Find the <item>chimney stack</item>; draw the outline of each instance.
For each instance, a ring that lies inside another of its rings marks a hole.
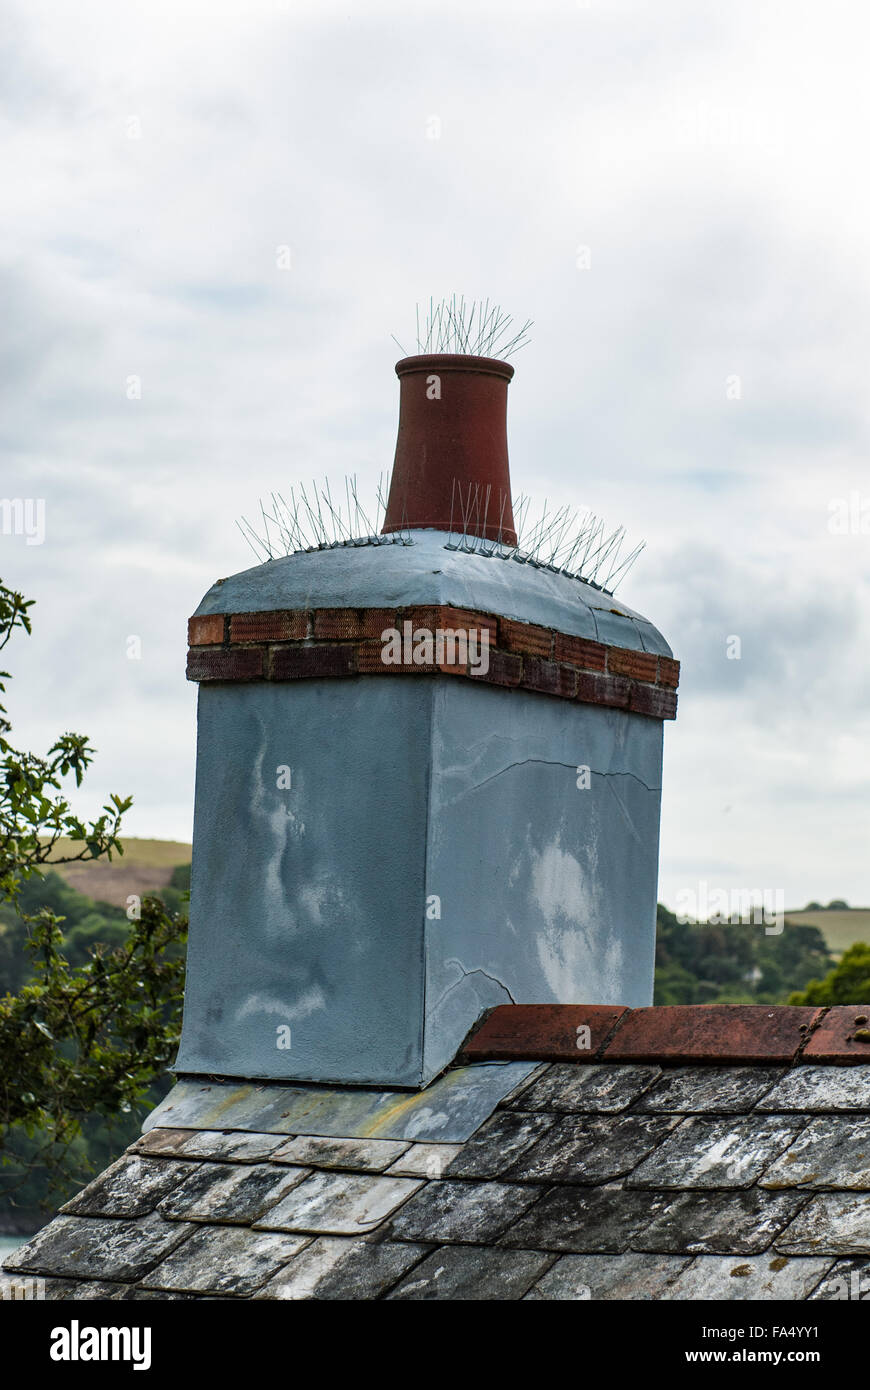
[[[188,678],[199,683],[197,768],[187,986],[178,1073],[420,1089],[443,1070],[483,1011],[503,1003],[649,1004],[652,1000],[663,721],[675,717],[678,665],[657,628],[601,588],[516,552],[504,419],[512,367],[496,359],[436,352],[399,361],[401,400],[396,459],[382,536],[285,555],[214,584],[190,621]],[[459,543],[450,526],[483,543]]]

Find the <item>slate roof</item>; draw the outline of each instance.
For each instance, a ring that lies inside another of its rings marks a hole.
[[[148,1132],[7,1262],[6,1285],[38,1276],[48,1298],[397,1299],[660,1299],[842,1299],[851,1273],[870,1279],[870,1063],[819,1064],[798,1056],[792,1064],[719,1065],[663,1065],[656,1062],[476,1063],[455,1068],[420,1094],[182,1080],[150,1120]]]

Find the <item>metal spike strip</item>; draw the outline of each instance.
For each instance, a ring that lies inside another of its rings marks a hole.
[[[506,359],[527,344],[532,321],[528,320],[520,329],[509,332],[514,319],[497,305],[491,305],[488,297],[485,301],[474,300],[467,304],[464,297],[453,295],[436,303],[431,296],[421,328],[421,306],[416,305],[416,344],[418,353],[466,354]],[[405,348],[392,333],[393,340],[406,356]]]
[[[579,580],[612,595],[644,548],[642,541],[624,556],[625,527],[607,533],[604,521],[591,513],[579,514],[564,505],[552,512],[547,499],[539,516],[530,517],[530,499],[523,494],[511,502],[518,541],[508,545],[502,538],[508,497],[494,498],[488,485],[483,492],[478,484],[464,485],[454,478],[451,496],[450,530],[445,533],[445,548],[532,566]],[[356,475],[344,478],[345,501],[334,499],[329,482],[291,487],[289,503],[279,491],[270,495],[271,511],[260,501],[261,530],[242,518],[236,523],[259,563],[292,554],[345,547],[413,544],[413,535],[403,512],[400,530],[384,536],[380,531],[386,511],[390,478],[388,471],[378,478],[374,519],[370,518],[360,499]],[[497,539],[485,535],[498,514]]]

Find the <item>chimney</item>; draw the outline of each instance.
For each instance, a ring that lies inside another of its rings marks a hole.
[[[397,363],[401,400],[395,464],[382,534],[281,556],[213,585],[190,622],[188,677],[199,684],[197,765],[188,974],[178,1073],[420,1089],[446,1067],[483,1011],[508,1003],[650,1004],[652,999],[663,720],[675,718],[678,666],[656,628],[601,587],[553,567],[545,553],[516,549],[504,420],[512,367],[494,358],[428,352]]]

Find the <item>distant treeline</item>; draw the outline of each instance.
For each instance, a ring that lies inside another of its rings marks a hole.
[[[826,977],[835,965],[821,931],[814,926],[787,924],[780,935],[767,935],[761,925],[684,925],[660,903],[657,913],[657,935],[654,1003],[661,1004],[749,1003],[786,1004],[793,992],[804,990],[810,981]]]
[[[34,1159],[45,1143],[45,1135],[38,1130],[28,1135],[22,1126],[14,1129],[0,1160],[0,1234],[29,1234],[44,1222],[50,1209],[68,1199],[81,1185],[119,1156],[138,1137],[144,1117],[165,1096],[172,1081],[167,1074],[152,1087],[141,1106],[109,1119],[96,1115],[84,1120],[82,1134],[71,1147],[80,1178],[65,1185],[52,1185],[45,1170]],[[32,878],[23,884],[20,899],[23,914],[35,914],[44,906],[65,917],[63,928],[65,951],[71,965],[84,964],[92,947],[99,943],[111,948],[124,945],[130,925],[123,909],[92,900],[73,889],[55,872]],[[0,905],[0,994],[17,993],[30,979],[30,957],[25,948],[26,929],[21,917],[10,905]],[[175,868],[169,884],[155,893],[172,913],[185,911],[190,879],[190,865]]]

